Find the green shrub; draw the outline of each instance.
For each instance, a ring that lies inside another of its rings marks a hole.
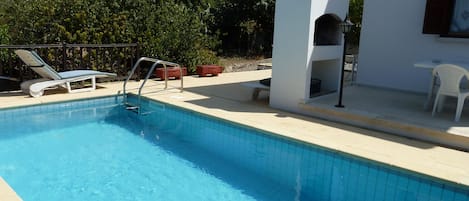
[[[5,45],[10,43],[10,37],[8,33],[8,26],[6,25],[0,25],[0,44]],[[5,62],[9,58],[8,54],[8,50],[4,49],[1,49],[0,52],[0,61]]]
[[[154,24],[154,27],[148,27],[147,33],[142,38],[144,54],[170,61],[176,61],[188,67],[191,72],[193,72],[197,64],[212,63],[217,63],[215,52],[211,50],[215,48],[216,42],[212,37],[204,33],[205,27],[201,17],[191,9],[182,4],[178,4],[172,1],[165,1],[160,6],[147,20],[145,24]]]
[[[210,18],[210,15],[200,13],[193,8],[189,8],[182,3],[177,3],[173,0],[162,1],[142,0],[123,1],[119,0],[82,0],[78,1],[62,0],[4,0],[5,3],[0,4],[0,15],[4,18],[0,21],[0,25],[5,26],[12,44],[47,44],[64,42],[69,43],[99,44],[120,43],[130,43],[137,42],[141,44],[142,55],[154,57],[179,63],[193,69],[197,64],[217,62],[215,54],[216,40],[207,33],[205,20]],[[0,32],[0,40],[2,36]]]

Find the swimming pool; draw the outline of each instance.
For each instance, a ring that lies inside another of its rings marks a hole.
[[[285,139],[275,135],[158,102],[143,100],[145,115],[137,115],[120,105],[121,99],[117,96],[28,107],[0,110],[0,174],[24,200],[223,200],[335,200],[469,200],[469,187],[450,183],[323,148]]]

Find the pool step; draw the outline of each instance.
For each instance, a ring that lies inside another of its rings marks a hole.
[[[141,107],[139,106],[128,103],[125,103],[127,104],[123,104],[125,105],[125,109],[129,111],[132,111],[138,114],[142,115],[146,115],[156,112],[156,110],[143,111]]]
[[[137,106],[127,106],[126,109],[129,110],[137,110],[140,108]]]
[[[140,106],[132,104],[128,102],[126,102],[125,104],[124,102],[125,109],[131,111],[138,113],[139,113],[140,107]]]
[[[129,102],[124,102],[123,105],[124,106],[126,110],[132,111],[138,114],[143,115],[148,115],[157,112],[164,112],[166,109],[166,105],[164,104],[155,102],[151,104],[144,104],[144,106],[143,106],[140,104],[133,103]]]

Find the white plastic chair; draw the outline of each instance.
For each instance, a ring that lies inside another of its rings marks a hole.
[[[459,66],[450,64],[441,64],[434,68],[433,72],[433,76],[437,76],[440,80],[440,84],[435,100],[432,115],[433,117],[440,104],[443,106],[444,96],[447,96],[458,97],[457,106],[455,117],[455,121],[459,121],[463,107],[465,99],[469,96],[469,90],[460,88],[461,82],[463,78],[469,79],[469,72],[463,68]],[[441,103],[438,102],[441,101]]]

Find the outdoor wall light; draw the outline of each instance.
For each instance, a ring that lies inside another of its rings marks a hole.
[[[347,42],[347,35],[351,30],[354,25],[349,19],[348,14],[347,14],[343,22],[340,23],[339,26],[344,35],[343,50],[342,58],[341,73],[340,85],[339,92],[339,97],[338,104],[334,106],[337,107],[341,108],[345,107],[342,103],[343,89],[344,75],[345,61]]]
[[[348,14],[347,14],[345,19],[344,20],[344,21],[339,24],[341,31],[345,34],[349,33],[354,25],[350,20],[348,16]]]

